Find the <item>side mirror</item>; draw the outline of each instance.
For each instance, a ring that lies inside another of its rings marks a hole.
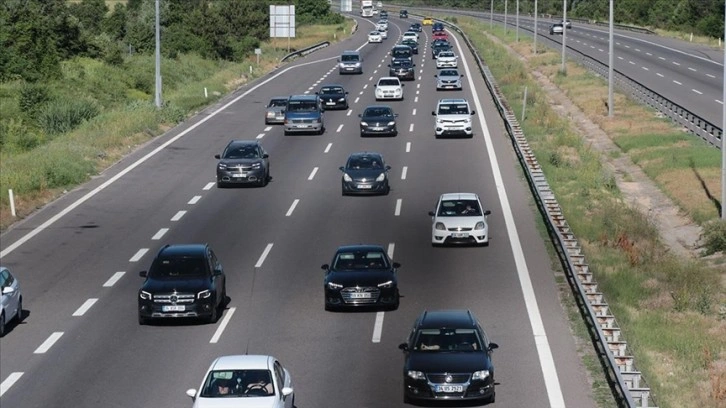
[[[485,210],[483,214],[486,216],[487,216],[491,214],[491,211],[489,210]]]
[[[471,115],[475,115],[475,111],[473,109],[471,112]]]
[[[213,275],[215,276],[219,276],[223,274],[223,270],[221,268],[217,268],[213,270]]]
[[[391,67],[391,65],[389,64],[386,66]]]
[[[375,87],[377,87],[377,84],[372,85]]]
[[[430,113],[434,116],[436,116],[436,113],[437,112],[433,111]]]
[[[269,154],[266,153],[262,155],[263,160],[264,159],[269,158]]]
[[[407,343],[403,343],[399,344],[398,348],[403,351],[407,351],[409,350],[408,345]]]
[[[436,74],[433,76],[436,78],[439,76]]]
[[[490,343],[488,348],[490,351],[495,349],[499,348],[498,344],[496,343]]]
[[[400,115],[396,113],[395,115],[394,113],[394,117],[398,117]]]
[[[292,394],[293,392],[293,388],[289,387],[286,387],[282,388],[281,392],[284,398]]]
[[[325,270],[325,271],[329,270],[329,265],[327,264],[323,264],[321,267],[321,269]]]
[[[461,73],[460,77],[464,77],[463,73],[462,75]]]
[[[319,95],[319,91],[318,93],[316,90],[315,95]]]
[[[350,93],[347,91],[345,91],[346,96],[348,94]]]
[[[344,172],[345,171],[345,167],[344,166],[340,166],[339,169],[339,170]]]
[[[148,271],[140,271],[139,274],[140,277],[146,278],[148,275]]]
[[[389,165],[388,165],[384,168],[388,171],[389,170],[391,170],[391,166]]]
[[[217,159],[220,159],[221,158],[220,154],[216,154],[213,156]]]
[[[362,118],[362,114],[358,114],[358,117],[361,118]]]
[[[430,211],[429,210],[428,215],[434,217],[432,216],[436,216],[435,215],[434,211]]]
[[[186,391],[186,395],[190,397],[194,400],[195,400],[196,396],[196,390],[194,389],[189,389]]]
[[[397,262],[393,262],[392,266],[395,268],[397,268],[401,267],[401,264]]]

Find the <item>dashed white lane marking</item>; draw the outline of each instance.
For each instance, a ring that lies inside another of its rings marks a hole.
[[[395,248],[395,243],[389,243],[387,250],[387,255],[388,253],[389,258],[393,259],[393,256]]]
[[[675,65],[680,66],[681,64],[675,61],[671,62]]]
[[[34,354],[43,354],[47,352],[60,338],[63,334],[63,332],[54,332],[34,351]]]
[[[256,139],[260,139],[264,137],[265,135],[265,133],[259,133],[256,137]]]
[[[647,67],[640,67],[644,70],[649,71],[649,68]]]
[[[600,52],[604,52],[605,51],[601,48],[598,48],[599,53]]]
[[[407,153],[411,151],[411,142],[407,142],[406,145],[405,152],[407,152]]]
[[[360,98],[358,97],[356,97],[354,101],[354,103],[358,103],[358,102]],[[362,92],[361,93],[362,95]]]
[[[414,115],[415,117],[417,110],[415,107],[412,111],[412,115]]]
[[[337,132],[339,133],[342,129],[344,125],[342,124],[340,124],[336,131]]]
[[[652,56],[652,53],[648,52],[646,52],[646,55],[651,56]]]
[[[678,85],[682,85],[682,83],[676,80],[673,80],[673,84],[674,83]]]
[[[186,213],[185,209],[180,211],[178,211],[170,220],[174,222],[179,221]]]
[[[418,96],[415,96],[414,101],[416,104],[418,101]],[[415,112],[415,109],[414,110]]]
[[[219,339],[224,331],[236,309],[235,307],[230,307],[228,311],[225,314],[219,326],[210,340],[210,343],[217,343]]]
[[[624,58],[619,56],[618,55],[618,59],[623,60],[624,60]]]
[[[641,50],[637,48],[635,48],[635,51],[640,52],[641,52]]]
[[[722,104],[724,103],[720,100],[717,99],[714,101],[720,104]]]
[[[74,316],[82,316],[99,300],[96,298],[89,298],[71,315]]]
[[[257,268],[261,267],[273,246],[273,243],[268,243],[266,247],[255,265],[256,269]]]
[[[413,132],[414,128],[414,124],[412,122],[409,127],[409,132]]]
[[[659,59],[664,61],[667,60],[663,57],[658,57]]]
[[[202,189],[206,191],[209,190],[217,183],[212,182],[208,182]]]
[[[22,377],[24,373],[22,372],[13,372],[1,383],[0,384],[0,396],[1,396],[6,392]]]
[[[696,72],[698,71],[694,68],[690,67],[688,67],[689,70],[695,72]]]
[[[332,143],[328,143],[328,144],[325,149],[324,152],[324,153],[328,153],[330,150],[332,146]]]
[[[112,287],[119,280],[124,276],[126,272],[124,271],[119,271],[115,273],[103,284],[103,287]]]
[[[664,75],[660,73],[656,73],[656,75],[658,75],[660,77],[664,77]]]
[[[384,319],[384,312],[379,311],[376,314],[372,339],[373,344],[374,343],[380,343],[381,339],[383,323]]]
[[[347,116],[351,116],[352,112],[352,109],[348,110],[346,117]]]
[[[397,199],[394,214],[396,216],[400,216],[402,201],[402,199]]]
[[[308,178],[308,180],[313,180],[318,170],[318,167],[315,167],[311,172]]]
[[[364,84],[363,89],[367,89],[368,85],[369,84]],[[369,81],[372,81],[373,78],[371,77]]]
[[[401,176],[401,180],[405,180],[407,175],[407,166],[403,166]]]
[[[155,240],[160,240],[169,230],[169,228],[162,228],[150,239]]]
[[[715,76],[711,74],[707,74],[705,75],[711,78],[715,78]]]
[[[129,262],[137,262],[147,253],[149,249],[147,248],[140,248],[129,260]]]
[[[291,216],[294,210],[299,202],[299,199],[295,199],[288,210],[286,214],[287,217]]]
[[[202,197],[198,195],[191,198],[187,204],[192,205],[196,204]]]
[[[264,131],[267,132],[271,130],[272,128],[272,126],[268,126],[264,128]]]
[[[693,92],[698,94],[700,95],[704,94],[700,91],[695,89],[692,89]]]

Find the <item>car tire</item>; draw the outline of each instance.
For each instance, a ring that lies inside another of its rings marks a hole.
[[[1,314],[0,312],[0,337],[4,337],[6,329],[6,324],[5,315],[3,311]]]
[[[140,315],[138,317],[138,322],[140,326],[147,325],[148,323],[148,319],[145,318]]]
[[[23,313],[22,296],[19,298],[18,305],[18,309],[15,318],[16,323],[19,324],[22,322],[24,315]]]
[[[214,306],[210,315],[207,320],[207,323],[212,324],[216,323],[216,322],[218,318],[218,314],[220,307],[221,303],[220,305],[214,305]]]
[[[217,188],[224,188],[225,186],[225,184],[221,181],[218,180],[217,183]]]

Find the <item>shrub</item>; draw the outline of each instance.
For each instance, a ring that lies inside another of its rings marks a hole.
[[[719,252],[724,252],[726,249],[726,221],[718,219],[720,220],[712,220],[704,225],[702,238],[704,243],[705,255],[710,255]]]
[[[46,86],[38,83],[24,83],[19,92],[19,98],[18,102],[20,111],[33,118],[41,106],[51,100],[50,92]]]
[[[42,144],[43,139],[41,135],[33,129],[29,127],[20,119],[11,119],[0,121],[0,151],[17,151],[21,152],[30,150]]]
[[[84,99],[72,99],[68,100],[57,100],[48,104],[43,108],[38,117],[39,126],[49,135],[55,135],[73,130],[84,121],[95,117],[99,112],[99,108],[94,101]]]

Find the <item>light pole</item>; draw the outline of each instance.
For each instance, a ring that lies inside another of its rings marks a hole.
[[[608,116],[612,118],[614,109],[613,92],[614,82],[613,84],[614,76],[614,9],[613,4],[615,0],[609,0],[609,56],[608,79]]]
[[[515,36],[516,40],[514,41],[519,42],[519,0],[516,0],[516,34]]]
[[[507,22],[508,4],[508,0],[505,0],[504,18],[504,22],[505,36],[508,32]]]
[[[490,32],[493,28],[493,8],[494,0],[491,0],[490,5]]]
[[[538,0],[535,0],[534,3],[534,53],[536,57],[537,52],[537,48],[538,26]]]
[[[722,164],[722,169],[721,174],[722,178],[721,187],[721,219],[726,221],[726,211],[723,210],[726,205],[726,146],[724,134],[726,130],[726,65],[724,66],[723,81],[722,88],[723,86],[722,105],[722,123],[721,142]],[[726,50],[726,14],[725,12],[724,22],[725,50]],[[724,53],[724,63],[726,64],[726,51]]]
[[[566,15],[567,11],[566,10],[567,0],[563,0],[563,15],[562,28],[563,32],[562,43],[562,62],[561,71],[563,74],[566,73],[566,29],[567,31],[566,24]]]
[[[156,0],[155,3],[155,107],[160,108],[162,104],[161,93],[162,93],[161,86],[162,86],[160,68],[160,29],[159,4],[159,0]]]

